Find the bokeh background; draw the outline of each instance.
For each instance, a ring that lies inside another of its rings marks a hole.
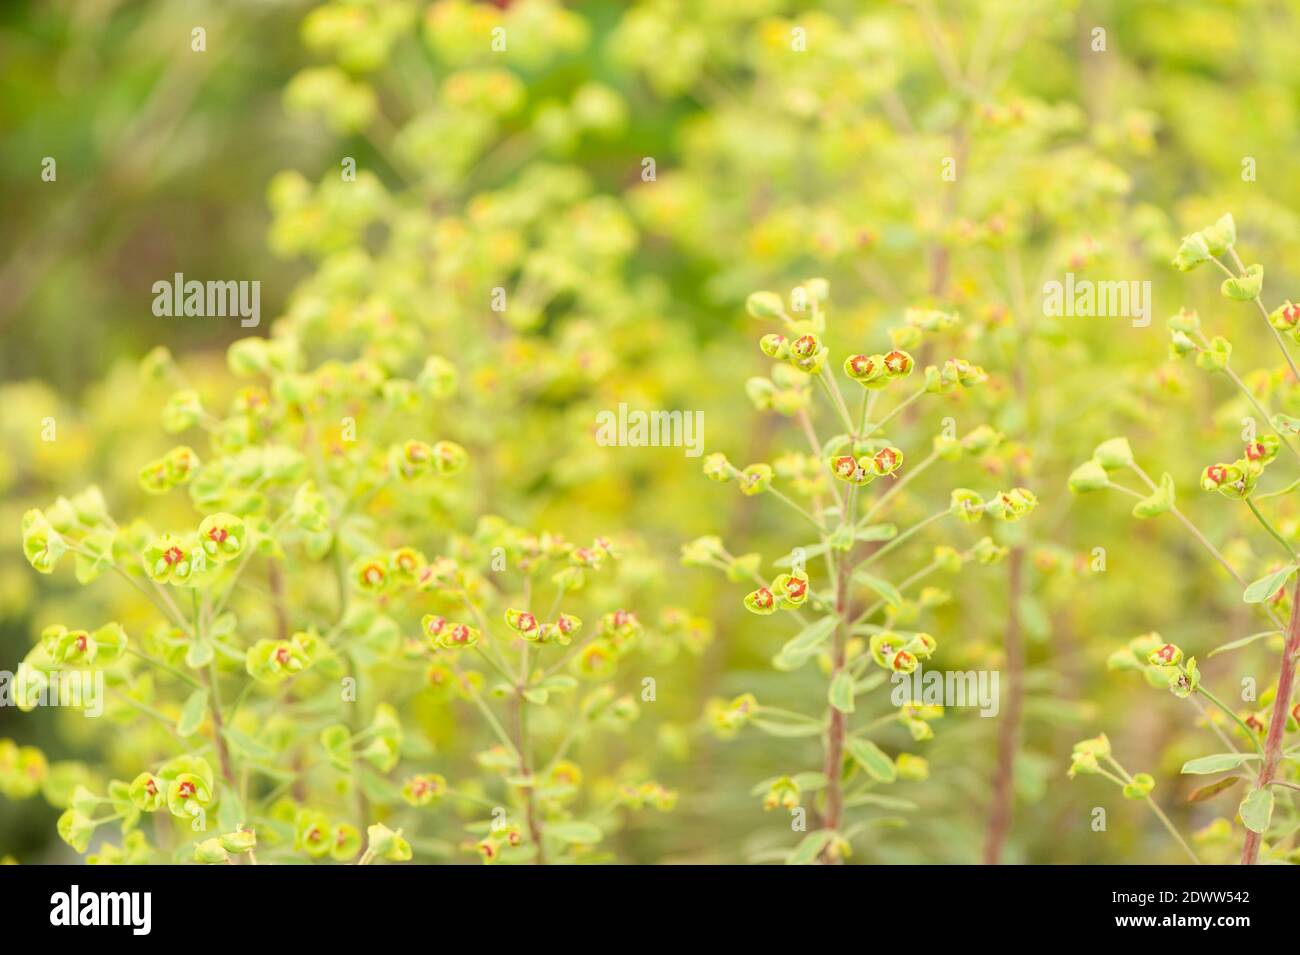
[[[953,309],[964,321],[927,360],[963,354],[990,370],[990,385],[959,404],[910,414],[905,449],[924,451],[942,416],[995,426],[1009,438],[997,458],[929,474],[908,491],[901,513],[923,518],[958,484],[1029,485],[1042,501],[1027,530],[1025,580],[1010,589],[1005,568],[976,568],[944,583],[954,597],[933,619],[942,668],[1007,668],[1005,635],[1013,610],[1025,637],[1025,707],[1015,750],[1015,815],[1001,858],[1029,863],[1180,862],[1180,852],[1148,812],[1097,779],[1065,780],[1072,742],[1105,731],[1128,770],[1152,772],[1159,801],[1211,859],[1236,857],[1207,827],[1235,812],[1235,798],[1187,805],[1181,762],[1219,747],[1182,702],[1105,663],[1128,638],[1155,629],[1195,654],[1257,629],[1234,587],[1171,518],[1136,523],[1117,497],[1071,498],[1065,478],[1100,440],[1125,433],[1148,471],[1173,474],[1184,510],[1243,568],[1265,567],[1269,541],[1195,482],[1204,464],[1235,456],[1246,405],[1222,382],[1168,357],[1164,318],[1186,305],[1233,342],[1235,367],[1275,369],[1277,357],[1256,312],[1218,297],[1218,277],[1168,267],[1180,235],[1233,211],[1249,261],[1265,262],[1270,302],[1285,297],[1300,250],[1296,167],[1300,66],[1291,49],[1300,3],[1214,0],[789,3],[776,0],[648,0],[644,2],[125,2],[8,2],[0,12],[0,529],[0,669],[22,658],[45,624],[112,605],[61,575],[39,579],[21,557],[21,513],[95,482],[123,514],[149,510],[135,471],[171,444],[156,426],[160,397],[138,375],[141,356],[166,345],[195,382],[229,394],[224,348],[243,333],[234,320],[154,317],[151,284],[172,275],[261,281],[262,334],[280,317],[327,347],[348,345],[359,328],[399,349],[408,325],[463,362],[466,404],[450,435],[491,463],[478,505],[576,538],[631,534],[644,605],[682,605],[711,624],[713,642],[666,665],[653,712],[605,758],[644,761],[682,793],[678,810],[622,836],[625,861],[744,862],[789,842],[788,826],[748,793],[761,778],[820,765],[815,740],[775,740],[750,731],[729,742],[691,730],[687,750],[663,741],[698,724],[709,700],[751,691],[763,702],[797,709],[820,703],[821,673],[778,674],[769,662],[789,632],[742,609],[743,586],[678,562],[680,544],[706,533],[772,561],[807,536],[787,511],[708,482],[678,450],[598,447],[591,435],[596,412],[619,405],[703,410],[707,447],[743,465],[804,447],[796,427],[747,400],[745,380],[766,370],[744,297],[824,275],[831,285],[829,342],[836,352],[881,350],[909,306]],[[932,776],[897,790],[919,807],[858,848],[855,862],[980,862],[988,834],[1000,721],[953,711],[923,748]],[[1154,322],[1048,318],[1040,305],[1041,281],[1069,270],[1094,279],[1152,281]],[[39,746],[71,777],[113,764],[112,741],[76,714],[0,708],[0,736]],[[25,862],[75,859],[54,833],[57,807],[0,798],[0,853]],[[1208,662],[1205,679],[1229,697],[1242,677],[1273,681],[1277,654],[1267,641]],[[501,317],[486,307],[502,276],[515,304]],[[508,49],[492,52],[485,36],[505,24]],[[338,169],[354,158],[359,180],[341,189]],[[1281,498],[1277,520],[1291,534],[1295,507]],[[1110,810],[1106,833],[1088,826],[1097,805]],[[57,180],[41,180],[43,158],[56,158]],[[57,441],[40,440],[47,417],[57,421]],[[206,50],[191,49],[193,28],[206,30]]]

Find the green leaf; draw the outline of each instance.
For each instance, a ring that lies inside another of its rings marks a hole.
[[[903,597],[896,587],[887,581],[862,571],[858,571],[853,578],[855,582],[865,584],[894,607],[901,606],[903,602]]]
[[[897,777],[897,769],[894,763],[874,742],[864,739],[850,739],[847,744],[851,756],[868,775],[880,782],[893,783]]]
[[[898,530],[897,525],[890,523],[865,526],[858,529],[854,535],[856,540],[865,542],[890,540],[897,536]]]
[[[1209,774],[1227,771],[1236,768],[1249,761],[1256,760],[1260,758],[1256,753],[1224,753],[1194,759],[1185,763],[1180,771],[1184,774]]]
[[[193,691],[184,704],[176,728],[176,733],[182,737],[188,737],[196,731],[201,723],[206,710],[208,699],[208,691],[202,687]]]
[[[821,734],[825,727],[821,722],[811,721],[807,723],[781,722],[760,718],[754,718],[751,722],[755,727],[771,736],[783,738],[796,738],[813,736]]]
[[[223,732],[231,746],[245,756],[255,759],[266,760],[273,759],[276,754],[275,750],[233,726],[226,726]]]
[[[197,637],[189,645],[186,655],[186,665],[193,669],[200,669],[208,665],[214,657],[214,648],[208,640]]]
[[[829,687],[828,699],[831,706],[843,713],[854,713],[854,681],[850,672],[845,668],[839,672]]]
[[[1244,824],[1247,828],[1256,833],[1263,833],[1268,827],[1273,809],[1274,799],[1272,790],[1268,788],[1263,788],[1254,790],[1243,799],[1238,810]]]
[[[602,840],[603,834],[599,827],[589,822],[574,820],[549,823],[544,830],[546,834],[567,843],[593,844]]]
[[[522,694],[525,699],[535,704],[542,705],[546,704],[549,698],[548,690],[538,687],[534,687],[526,690]]]
[[[1296,564],[1289,564],[1251,583],[1245,590],[1243,594],[1243,602],[1250,604],[1259,603],[1269,598],[1285,585],[1290,577],[1297,569]]]
[[[821,852],[830,842],[834,836],[834,831],[825,829],[821,829],[807,834],[805,837],[786,859],[786,865],[806,865],[814,863]]]
[[[850,808],[865,805],[877,806],[881,808],[903,811],[915,811],[919,809],[917,804],[909,800],[868,792],[848,797],[844,804],[846,808]]]
[[[796,774],[792,778],[793,782],[802,790],[807,791],[819,790],[824,788],[829,784],[826,775],[819,771],[808,771]]]
[[[1135,518],[1146,519],[1158,516],[1171,510],[1175,503],[1175,488],[1172,476],[1165,472],[1156,491],[1136,503],[1132,510],[1132,514]]]
[[[1281,630],[1270,630],[1256,633],[1222,645],[1212,650],[1207,654],[1207,658],[1215,656],[1217,654],[1241,648],[1250,644],[1258,640],[1269,636],[1281,634]]]
[[[785,671],[797,669],[802,666],[831,635],[839,622],[836,617],[828,616],[819,619],[810,624],[784,645],[773,662],[776,668]]]

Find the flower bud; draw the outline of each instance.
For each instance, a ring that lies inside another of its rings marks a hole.
[[[890,445],[874,453],[870,460],[872,472],[879,477],[892,474],[900,469],[903,463],[903,453],[897,448]]]
[[[885,363],[885,357],[881,355],[871,355],[856,354],[847,357],[843,365],[846,376],[872,389],[884,388],[888,382],[889,370]]]
[[[994,518],[1010,522],[1018,520],[1033,511],[1037,505],[1036,496],[1026,488],[1016,488],[1009,491],[1001,492],[988,504],[987,509]]]
[[[929,768],[928,761],[922,757],[909,753],[903,752],[896,757],[895,762],[899,778],[904,780],[923,781],[929,777]]]
[[[1154,666],[1166,667],[1179,665],[1183,658],[1183,653],[1179,647],[1170,643],[1166,643],[1148,652],[1147,662]]]
[[[858,486],[864,486],[874,480],[875,476],[870,457],[856,458],[851,455],[839,455],[831,459],[830,464],[832,472],[837,479]]]
[[[40,510],[32,509],[24,513],[21,523],[21,527],[24,555],[34,569],[43,574],[51,574],[60,557],[66,552],[67,546],[61,535],[55,530]]]
[[[439,635],[438,642],[443,649],[466,649],[472,647],[478,643],[480,635],[476,629],[462,623],[447,625]]]
[[[749,315],[756,318],[770,318],[783,317],[785,313],[782,297],[773,291],[761,291],[750,294],[746,301],[746,309]]]
[[[382,592],[388,584],[389,576],[386,557],[373,556],[368,558],[361,558],[354,562],[351,568],[351,578],[355,586],[364,593],[375,594]]]
[[[1264,275],[1263,265],[1253,264],[1246,269],[1246,274],[1225,279],[1221,285],[1221,292],[1225,297],[1237,301],[1252,301],[1261,294]]]
[[[771,590],[774,595],[780,598],[780,605],[782,609],[796,609],[804,604],[808,595],[809,581],[805,574],[783,574],[777,577],[772,586]]]
[[[1256,462],[1262,465],[1270,463],[1276,458],[1280,448],[1280,439],[1274,434],[1260,436],[1257,440],[1246,446],[1243,457],[1252,462]]]
[[[1153,790],[1155,781],[1151,775],[1146,773],[1138,773],[1133,776],[1132,780],[1123,786],[1123,795],[1129,799],[1139,799],[1146,798]]]
[[[229,856],[220,839],[214,837],[195,844],[194,861],[203,864],[220,864],[229,862]]]
[[[747,466],[739,475],[738,480],[740,489],[746,496],[752,496],[763,492],[770,486],[772,479],[772,470],[769,465],[760,463]]]
[[[146,568],[151,579],[159,583],[170,583],[183,585],[189,581],[193,573],[202,570],[206,565],[206,559],[202,557],[203,551],[192,548],[178,537],[168,534],[154,540],[144,551]]]
[[[1186,272],[1191,270],[1202,263],[1210,260],[1211,256],[1207,242],[1203,235],[1198,232],[1183,237],[1180,245],[1172,264],[1180,271]]]
[[[730,481],[735,473],[735,469],[730,463],[725,455],[721,453],[713,453],[705,457],[703,464],[703,473],[711,480],[723,483]]]
[[[413,806],[427,806],[439,800],[446,794],[447,786],[445,778],[437,774],[422,774],[409,778],[402,787],[402,797],[409,804]]]
[[[233,515],[225,513],[218,513],[206,517],[199,526],[199,541],[211,562],[220,563],[238,556],[243,549],[247,538],[247,530],[243,521]]]
[[[1133,464],[1134,459],[1129,443],[1125,437],[1117,437],[1104,442],[1094,450],[1093,460],[1108,471],[1127,467]]]
[[[1209,348],[1199,350],[1196,357],[1197,367],[1207,371],[1220,371],[1226,368],[1231,355],[1232,346],[1223,336],[1216,336],[1211,340]]]
[[[1197,311],[1184,308],[1178,313],[1167,320],[1167,327],[1173,332],[1189,335],[1199,331],[1201,326]]]
[[[163,807],[165,799],[163,785],[158,779],[148,772],[142,772],[130,783],[129,796],[132,803],[137,809],[147,812],[156,812]]]
[[[1103,466],[1095,460],[1090,460],[1078,466],[1070,475],[1068,481],[1068,488],[1075,493],[1086,493],[1107,487],[1110,483],[1108,474]]]
[[[408,842],[400,835],[400,831],[394,832],[382,824],[374,824],[367,828],[369,850],[376,855],[391,861],[407,861],[412,858],[412,851]]]
[[[915,364],[913,357],[906,351],[896,349],[886,354],[882,359],[888,374],[892,378],[898,378],[907,376],[913,371]]]
[[[1236,232],[1235,223],[1232,215],[1228,213],[1220,217],[1213,225],[1205,227],[1200,233],[1204,239],[1208,251],[1211,256],[1217,257],[1222,255],[1236,243]]]
[[[875,663],[885,669],[891,669],[892,661],[899,652],[903,650],[908,642],[899,635],[891,632],[879,632],[871,636],[869,643],[869,651]]]
[[[982,517],[985,506],[982,497],[974,490],[963,488],[957,488],[952,491],[950,498],[950,510],[961,520],[967,523],[978,523]]]
[[[1300,305],[1293,304],[1289,299],[1280,306],[1272,311],[1269,316],[1269,321],[1272,326],[1280,331],[1295,332],[1300,321]]]
[[[800,787],[790,776],[781,776],[771,783],[763,799],[763,807],[765,811],[780,808],[791,810],[799,806],[801,793]]]
[[[434,466],[437,473],[444,476],[458,473],[464,469],[468,460],[468,454],[462,446],[453,442],[444,440],[438,442],[433,446]]]
[[[760,338],[760,349],[768,357],[779,360],[785,360],[790,354],[789,340],[784,335],[777,333],[770,333]]]
[[[744,599],[744,605],[750,612],[761,615],[769,615],[777,610],[776,598],[772,591],[765,587],[761,587],[747,595]]]

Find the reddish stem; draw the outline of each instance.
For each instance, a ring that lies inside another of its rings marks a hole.
[[[1281,760],[1282,750],[1282,741],[1291,704],[1296,670],[1296,656],[1300,649],[1300,578],[1298,578],[1292,594],[1292,607],[1277,688],[1268,732],[1266,737],[1264,759],[1258,782],[1258,788],[1265,788],[1272,782]],[[1261,834],[1248,830],[1242,852],[1241,865],[1252,865],[1257,863],[1261,841]]]

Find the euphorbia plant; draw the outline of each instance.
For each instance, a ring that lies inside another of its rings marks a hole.
[[[748,723],[776,737],[821,737],[819,768],[798,768],[754,786],[766,809],[789,810],[795,831],[811,830],[783,856],[789,863],[839,863],[851,854],[852,842],[882,820],[862,817],[861,808],[905,808],[910,804],[875,791],[900,779],[923,779],[929,773],[925,759],[907,751],[889,754],[881,744],[898,749],[888,732],[901,725],[916,743],[933,737],[932,721],[944,714],[943,706],[908,697],[872,719],[853,718],[892,675],[909,675],[936,653],[942,641],[917,628],[924,613],[948,598],[938,587],[918,587],[935,573],[955,573],[968,563],[992,564],[1007,552],[990,537],[937,545],[928,560],[906,559],[902,546],[940,523],[976,524],[986,515],[997,521],[1017,521],[1038,503],[1032,491],[1018,487],[986,496],[967,488],[956,488],[930,515],[903,529],[887,521],[911,481],[935,464],[989,451],[1001,437],[982,426],[961,437],[942,432],[917,462],[895,442],[908,409],[925,398],[954,398],[987,380],[984,370],[956,357],[917,372],[915,358],[900,345],[920,346],[927,330],[952,327],[960,320],[955,315],[916,308],[892,334],[894,347],[879,353],[851,353],[838,360],[825,343],[829,286],[824,279],[810,279],[793,291],[789,305],[774,291],[751,294],[746,307],[753,318],[778,321],[782,330],[763,335],[758,346],[775,363],[770,377],[751,378],[745,389],[758,409],[787,417],[805,450],[737,468],[719,451],[707,456],[703,472],[714,481],[735,484],[743,495],[765,495],[785,505],[816,538],[772,563],[775,573],[767,572],[760,554],[732,555],[719,537],[700,538],[683,548],[684,563],[720,568],[733,581],[757,584],[742,602],[755,615],[784,614],[795,631],[772,661],[777,670],[791,672],[816,659],[826,676],[826,688],[807,712],[770,705],[747,693],[729,702],[713,701],[708,714],[717,733],[727,739]],[[812,393],[823,396],[835,433],[824,437],[814,420]],[[815,807],[820,823],[808,827],[803,814]]]
[[[676,795],[634,769],[591,792],[575,752],[593,730],[621,731],[639,715],[638,700],[614,683],[622,661],[640,645],[646,632],[634,611],[604,605],[620,549],[604,536],[584,547],[486,515],[471,530],[450,509],[469,458],[455,441],[414,439],[455,391],[455,369],[441,357],[414,358],[403,366],[329,358],[312,369],[296,339],[237,341],[229,350],[230,369],[250,381],[221,415],[207,408],[166,352],[151,354],[145,372],[183,387],[159,401],[167,432],[207,431],[205,451],[181,445],[140,469],[140,487],[159,501],[160,528],[139,517],[121,522],[95,487],[23,517],[22,549],[34,569],[50,575],[71,557],[80,585],[126,585],[147,603],[130,605],[128,622],[77,621],[46,627],[18,671],[19,705],[31,709],[54,676],[101,676],[108,691],[107,720],[134,728],[113,762],[129,771],[106,781],[87,774],[50,795],[64,809],[58,832],[75,850],[86,853],[99,826],[120,824],[123,846],[98,848],[97,860],[291,861],[438,858],[458,841],[487,862],[589,859],[625,809],[672,809]],[[417,725],[453,704],[461,716],[477,715],[490,742],[472,754],[478,769],[435,751]],[[3,742],[0,775],[7,796],[32,796],[50,772],[40,752]],[[672,641],[691,626],[680,614],[654,639]],[[445,801],[464,819],[425,813]],[[155,816],[151,839],[140,826],[145,815]]]
[[[1166,472],[1158,483],[1137,461],[1127,439],[1106,440],[1070,477],[1070,488],[1078,494],[1110,488],[1136,498],[1132,516],[1143,519],[1172,514],[1240,587],[1242,601],[1253,608],[1264,629],[1208,650],[1207,657],[1241,649],[1263,639],[1281,638],[1277,676],[1247,710],[1240,711],[1211,692],[1194,656],[1185,657],[1182,648],[1152,633],[1138,637],[1110,657],[1111,669],[1144,671],[1148,681],[1194,703],[1227,751],[1187,761],[1182,770],[1186,774],[1232,773],[1192,794],[1193,801],[1208,800],[1245,782],[1237,813],[1244,830],[1240,859],[1244,865],[1258,862],[1263,844],[1272,837],[1271,856],[1290,857],[1285,838],[1295,827],[1296,760],[1286,747],[1286,735],[1297,730],[1297,715],[1293,708],[1296,660],[1300,647],[1300,597],[1291,582],[1300,566],[1293,533],[1284,533],[1267,512],[1293,492],[1299,482],[1280,485],[1268,473],[1284,450],[1300,459],[1295,442],[1300,419],[1266,407],[1272,398],[1288,409],[1300,378],[1287,341],[1296,344],[1300,310],[1289,301],[1271,310],[1263,303],[1263,266],[1245,265],[1238,252],[1236,226],[1230,214],[1183,239],[1172,264],[1183,272],[1211,263],[1226,275],[1219,290],[1227,300],[1252,304],[1262,318],[1251,326],[1268,333],[1281,352],[1284,365],[1243,375],[1232,365],[1232,344],[1222,336],[1207,337],[1197,313],[1184,309],[1168,320],[1172,357],[1194,356],[1197,367],[1228,381],[1244,414],[1243,446],[1233,459],[1207,462],[1199,476],[1200,488],[1239,507],[1244,520],[1264,530],[1275,558],[1248,557],[1250,569],[1227,557],[1177,505],[1175,478]],[[1141,487],[1137,490],[1122,481],[1125,474],[1135,475]],[[1251,568],[1262,575],[1249,581]]]

